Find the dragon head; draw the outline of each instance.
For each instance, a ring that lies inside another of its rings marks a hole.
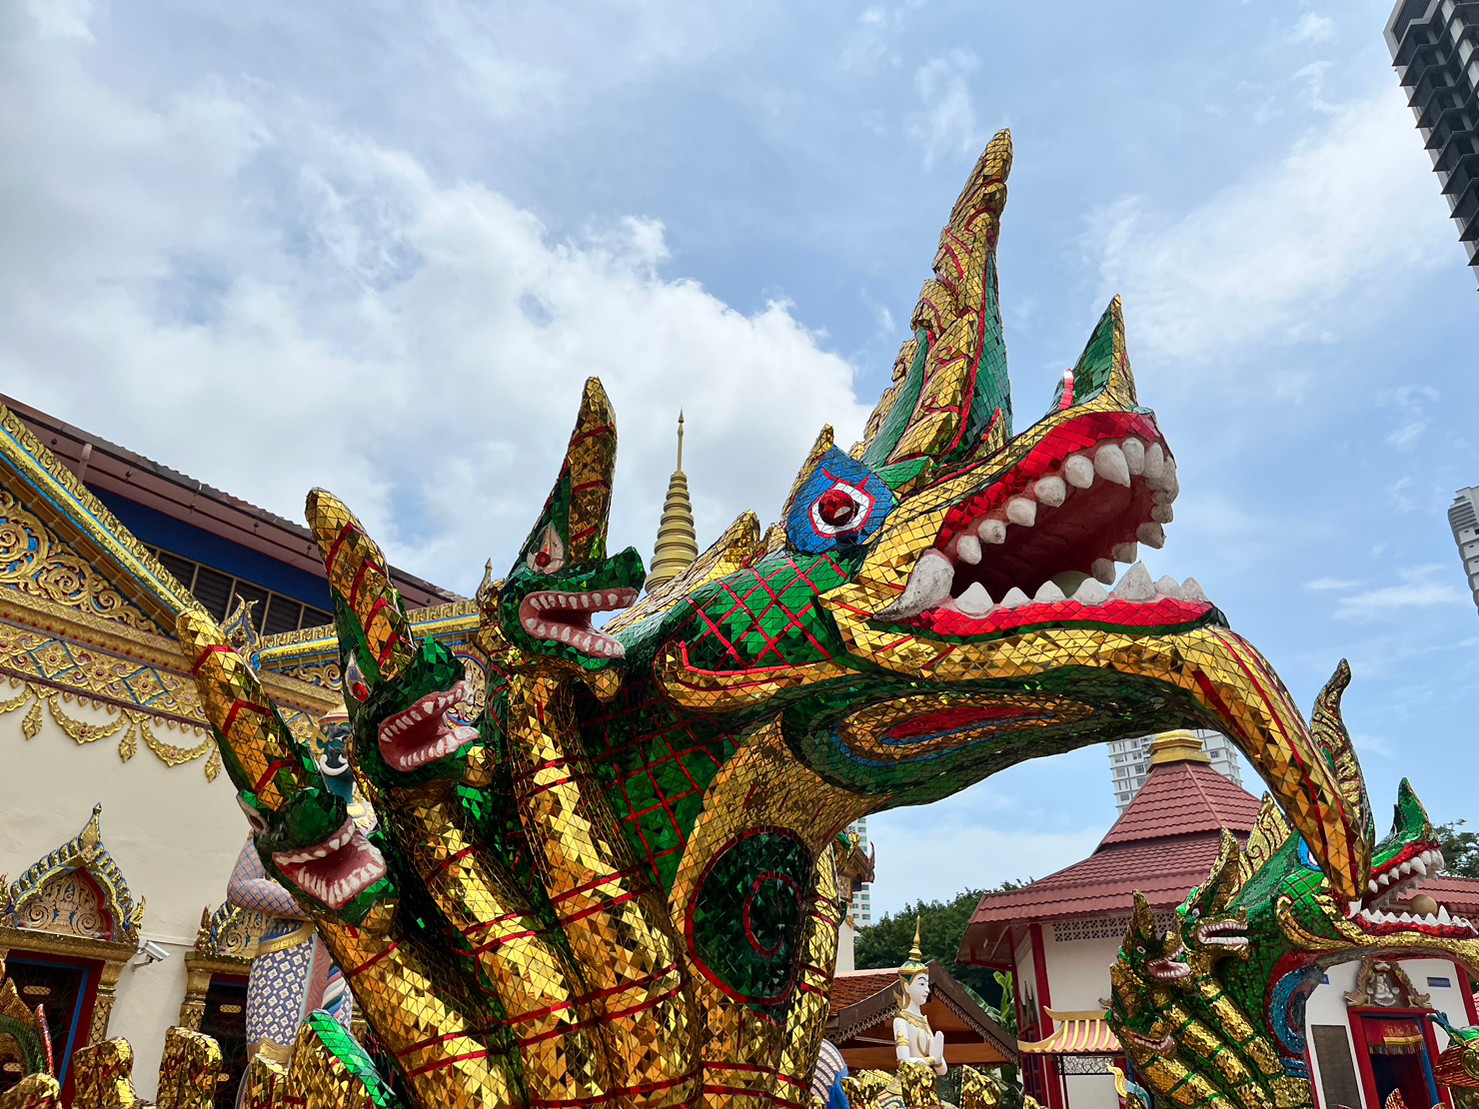
[[[1131,1050],[1162,1054],[1172,1047],[1169,1000],[1182,982],[1194,973],[1186,961],[1186,951],[1176,930],[1161,933],[1156,923],[1153,908],[1145,897],[1137,890],[1126,935],[1116,962],[1111,967],[1112,991],[1108,1011],[1118,1033]]]
[[[618,666],[626,651],[620,640],[591,625],[595,614],[626,608],[637,599],[646,576],[640,556],[633,547],[607,558],[606,548],[616,451],[615,419],[599,380],[586,381],[581,407],[560,473],[541,513],[505,580],[480,592],[483,618],[479,641],[489,655],[513,670],[543,669],[579,677],[599,696],[609,697],[619,681]]]
[[[440,641],[415,637],[398,592],[391,585],[383,552],[344,504],[325,490],[315,489],[307,496],[306,515],[328,572],[342,666],[342,688],[352,730],[355,765],[376,785],[410,786],[468,778],[468,762],[482,749],[479,732],[457,715],[470,693],[462,661]]]
[[[1343,660],[1315,703],[1311,732],[1325,761],[1335,776],[1367,841],[1372,864],[1365,888],[1354,906],[1336,892],[1314,852],[1268,797],[1244,848],[1225,833],[1223,848],[1210,876],[1179,909],[1180,929],[1199,972],[1216,975],[1242,1011],[1263,1016],[1285,1055],[1297,1059],[1303,1055],[1303,1003],[1318,982],[1323,967],[1379,950],[1410,955],[1454,958],[1472,967],[1479,956],[1479,930],[1469,921],[1419,897],[1405,903],[1425,878],[1436,875],[1444,863],[1432,825],[1409,782],[1401,781],[1391,832],[1377,843],[1363,775],[1341,713],[1341,699],[1351,674]]]
[[[863,796],[869,809],[928,802],[1025,758],[1163,728],[1212,727],[1230,736],[1253,762],[1349,900],[1367,883],[1366,841],[1287,691],[1257,651],[1231,631],[1195,581],[1153,580],[1136,557],[1139,544],[1161,547],[1179,488],[1175,460],[1153,414],[1140,404],[1127,355],[1120,303],[1113,300],[1040,421],[1014,434],[998,295],[996,249],[1012,154],[1005,131],[990,142],[955,207],[887,390],[858,445],[844,453],[824,429],[786,500],[781,523],[761,539],[752,517],[742,518],[690,572],[611,623],[631,660],[648,650],[668,697],[694,711],[783,711],[786,740],[803,761],[829,781]],[[1113,590],[1116,561],[1131,564]]]
[[[264,692],[253,667],[233,649],[222,630],[204,613],[188,610],[178,617],[177,633],[191,667],[227,771],[238,790],[238,803],[246,816],[266,873],[293,892],[303,905],[356,926],[365,922],[372,910],[389,911],[394,893],[383,855],[350,816],[345,797],[325,782],[312,750],[295,739]]]

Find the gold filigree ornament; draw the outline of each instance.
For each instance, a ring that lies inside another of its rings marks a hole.
[[[10,491],[0,488],[0,587],[9,588],[96,616],[119,622],[137,630],[158,632],[158,626],[129,602],[97,571],[68,550],[37,516],[27,511]]]
[[[28,742],[38,736],[44,721],[44,714],[49,716],[66,736],[79,746],[119,736],[118,753],[120,760],[126,764],[137,752],[139,740],[168,767],[177,767],[209,754],[204,769],[206,780],[214,781],[222,769],[221,756],[211,736],[202,729],[181,726],[180,731],[192,731],[202,739],[190,747],[167,743],[156,735],[153,726],[160,719],[140,710],[123,708],[104,702],[75,696],[70,692],[12,678],[9,684],[22,688],[20,693],[0,702],[0,716],[30,706],[22,721],[21,732]],[[64,707],[75,700],[117,715],[117,719],[107,724],[99,724],[69,716]],[[166,721],[167,726],[176,727],[175,721]]]

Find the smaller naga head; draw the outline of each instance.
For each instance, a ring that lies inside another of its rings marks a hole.
[[[290,890],[304,906],[354,925],[363,924],[373,910],[393,905],[394,890],[383,854],[349,815],[345,798],[325,780],[313,751],[293,736],[265,694],[255,671],[231,646],[222,630],[203,612],[187,611],[179,616],[176,629],[228,772],[236,789],[267,874]]]
[[[1111,967],[1112,992],[1108,1010],[1112,1024],[1131,1056],[1164,1054],[1174,1047],[1168,1010],[1170,1003],[1194,972],[1185,960],[1186,952],[1176,931],[1163,932],[1158,928],[1152,906],[1137,890],[1128,930],[1117,960]]]
[[[1241,848],[1235,836],[1223,830],[1218,857],[1207,880],[1192,891],[1184,903],[1177,909],[1178,927],[1190,959],[1195,961],[1199,971],[1208,970],[1219,960],[1230,957],[1247,959],[1249,950],[1247,911],[1230,905],[1238,890],[1237,879]]]
[[[479,641],[496,664],[515,670],[542,670],[580,678],[599,696],[611,696],[619,681],[618,666],[626,654],[622,642],[593,625],[593,616],[633,605],[646,577],[639,553],[632,547],[608,557],[606,549],[616,450],[615,418],[600,382],[593,377],[586,382],[580,410],[557,481],[506,579],[479,591],[483,615]]]
[[[332,494],[317,488],[307,496],[306,515],[328,572],[342,666],[341,684],[350,724],[356,765],[374,784],[404,787],[467,777],[467,763],[481,747],[479,732],[458,715],[471,694],[462,662],[448,647],[430,638],[415,638],[400,596],[390,581],[384,554],[350,510]]]

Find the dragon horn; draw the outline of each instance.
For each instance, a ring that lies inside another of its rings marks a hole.
[[[231,646],[223,630],[206,614],[187,610],[177,617],[177,633],[190,671],[195,680],[203,710],[217,740],[225,768],[237,789],[267,811],[277,811],[304,789],[316,784],[320,776],[311,756],[292,735],[263,690],[255,670]]]
[[[579,411],[559,475],[539,517],[519,554],[520,561],[544,555],[580,561],[605,558],[617,443],[614,414],[600,380],[587,378]]]
[[[328,575],[335,612],[341,655],[346,661],[344,681],[351,711],[367,697],[369,688],[395,678],[409,665],[415,650],[415,640],[399,594],[390,581],[386,556],[349,509],[336,496],[321,488],[308,493],[305,512]],[[353,660],[360,674],[350,673],[349,659]],[[362,679],[367,688],[356,691],[354,685]]]
[[[1011,132],[1002,130],[989,142],[956,204],[934,260],[935,277],[926,282],[911,321],[914,336],[904,344],[895,365],[895,381],[870,418],[858,458],[902,493],[926,483],[932,471],[1002,447],[1011,437],[1011,405],[999,301],[996,252],[1012,157]]]
[[[1342,715],[1341,704],[1342,696],[1351,679],[1351,671],[1348,662],[1342,659],[1331,677],[1317,697],[1311,719],[1312,736],[1334,770],[1341,791],[1349,802],[1353,817],[1368,838],[1374,842],[1375,836],[1373,812],[1360,764]]]

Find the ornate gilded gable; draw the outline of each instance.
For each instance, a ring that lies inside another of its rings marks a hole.
[[[0,405],[0,484],[8,495],[0,507],[8,526],[0,533],[0,584],[30,596],[85,613],[86,617],[124,625],[148,633],[172,628],[177,613],[199,607],[193,596],[170,575],[73,473],[57,460],[12,411]]]
[[[116,621],[136,630],[160,632],[157,624],[122,596],[97,570],[80,557],[50,529],[39,515],[28,510],[8,489],[0,488],[0,588],[10,589],[105,620]]]
[[[0,909],[0,922],[13,928],[137,945],[145,906],[144,898],[136,901],[122,873],[102,842],[100,828],[102,806],[98,803],[81,833],[31,866],[5,890]]]
[[[266,929],[267,916],[263,913],[223,903],[212,913],[208,907],[203,911],[201,923],[194,946],[194,953],[202,957],[217,960],[239,961],[244,967],[255,956],[259,939]]]

